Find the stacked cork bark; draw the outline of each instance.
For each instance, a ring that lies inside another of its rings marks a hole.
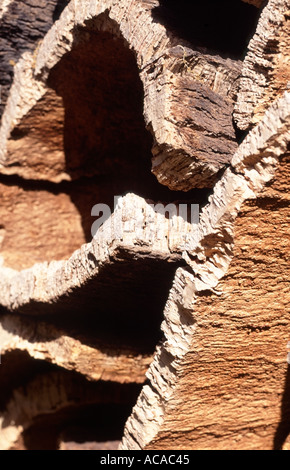
[[[195,8],[197,19],[204,9],[193,5],[179,17],[170,2],[151,0],[121,0],[22,2],[4,0],[0,2],[1,107],[0,148],[0,384],[0,449],[64,449],[71,447],[138,449],[285,449],[290,428],[288,349],[289,333],[289,141],[290,133],[289,0],[222,2],[218,9],[221,19],[228,8],[252,25],[244,37],[214,38],[200,25],[199,36],[188,34],[186,18]],[[111,214],[92,238],[92,209],[95,204],[107,204]],[[179,204],[200,206],[199,224],[178,212]],[[172,217],[155,208],[160,203],[178,208]],[[198,24],[207,24],[201,16]]]

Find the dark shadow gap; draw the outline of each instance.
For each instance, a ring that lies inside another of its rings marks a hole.
[[[194,189],[187,192],[177,191],[173,191],[166,187],[158,183],[154,175],[150,174],[149,169],[144,169],[144,178],[123,179],[119,181],[113,176],[109,175],[99,176],[81,176],[76,180],[57,183],[45,180],[27,179],[17,175],[0,175],[0,183],[8,187],[20,188],[28,192],[47,192],[54,195],[67,194],[73,203],[77,208],[81,216],[82,226],[86,242],[91,242],[92,238],[91,229],[96,217],[91,216],[91,211],[94,205],[99,204],[107,204],[112,214],[114,211],[114,196],[123,196],[131,192],[143,198],[149,203],[162,203],[165,207],[168,203],[181,204],[187,204],[189,209],[192,203],[200,205],[200,210],[207,204],[209,195],[212,193],[213,189]],[[142,187],[142,180],[145,184]],[[65,258],[69,257],[65,254]]]
[[[281,414],[280,421],[275,434],[273,446],[273,450],[282,450],[284,444],[286,440],[290,433],[290,366],[288,363],[285,380],[284,390],[281,403]]]
[[[195,48],[205,48],[224,57],[230,57],[234,59],[243,59],[245,55],[248,44],[255,31],[261,11],[254,6],[239,0],[204,0],[201,2],[194,2],[190,0],[159,0],[160,5],[153,10],[153,16],[156,22],[163,24],[168,30],[176,36],[187,41]]]
[[[64,193],[69,195],[75,191],[79,191],[85,187],[92,187],[96,188],[104,186],[106,193],[115,188],[111,186],[112,180],[111,175],[103,176],[82,176],[72,181],[67,181],[55,182],[42,179],[27,179],[15,174],[8,175],[4,174],[0,174],[0,184],[10,187],[16,186],[27,191],[46,191],[56,195]],[[212,188],[197,189],[193,189],[187,192],[177,191],[172,190],[160,184],[152,174],[152,181],[154,181],[155,188],[150,187],[138,188],[136,183],[136,193],[131,189],[120,191],[123,195],[132,192],[149,201],[177,202],[195,202],[203,205],[208,202],[208,196],[212,193]],[[113,191],[108,205],[113,208]],[[99,201],[98,191],[96,191],[96,198],[92,201]],[[105,196],[104,199],[100,199],[102,202],[108,200]],[[119,195],[118,191],[115,191],[116,195]],[[132,188],[134,183],[128,187]],[[124,182],[124,188],[126,187]]]

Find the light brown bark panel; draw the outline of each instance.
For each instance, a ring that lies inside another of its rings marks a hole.
[[[91,381],[114,381],[120,383],[144,383],[146,371],[151,361],[151,355],[138,353],[134,348],[127,345],[121,340],[117,346],[113,338],[106,340],[101,334],[100,337],[88,338],[88,335],[79,334],[74,330],[68,331],[55,326],[50,322],[40,321],[33,318],[7,315],[1,315],[0,337],[2,364],[6,368],[6,357],[12,350],[21,354],[22,351],[27,352],[31,359],[39,360],[54,364],[64,369],[77,372]],[[9,369],[5,374],[9,376]],[[14,371],[10,370],[11,376]]]
[[[225,278],[218,284],[219,296],[205,291],[203,295],[198,297],[193,313],[196,325],[190,352],[183,358],[182,369],[174,395],[167,409],[165,420],[158,435],[147,448],[156,450],[167,449],[269,449],[281,447],[290,430],[289,424],[289,367],[287,363],[287,344],[289,340],[289,307],[290,303],[289,284],[289,243],[290,201],[286,190],[290,172],[290,154],[282,158],[281,165],[274,182],[262,191],[257,200],[245,202],[236,221],[234,257]]]

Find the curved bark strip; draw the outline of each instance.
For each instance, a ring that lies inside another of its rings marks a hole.
[[[146,125],[153,137],[153,172],[161,183],[167,185],[170,189],[187,191],[194,187],[211,187],[216,179],[216,173],[225,167],[237,147],[232,120],[233,98],[236,94],[241,65],[241,61],[221,58],[205,51],[191,50],[185,42],[167,34],[166,29],[151,18],[153,5],[138,1],[130,2],[114,2],[107,0],[92,6],[90,2],[71,2],[34,52],[26,52],[15,68],[14,81],[3,117],[0,138],[2,150],[2,173],[15,174],[30,178],[41,178],[46,169],[42,162],[47,161],[49,180],[58,181],[72,177],[65,167],[62,145],[58,138],[63,126],[63,108],[60,101],[47,87],[47,80],[51,87],[56,87],[66,106],[66,97],[58,85],[49,79],[50,73],[61,60],[68,61],[70,54],[75,58],[82,46],[89,52],[90,42],[95,41],[91,62],[97,73],[96,64],[104,65],[100,73],[108,71],[111,77],[121,69],[122,51],[108,64],[104,59],[111,60],[106,53],[106,42],[114,41],[124,48],[134,52],[144,91],[144,116]],[[47,106],[57,114],[48,116],[39,116],[38,108]],[[48,119],[56,121],[48,137],[45,131]],[[22,155],[17,140],[20,135],[24,137]],[[35,155],[29,151],[33,142],[38,142],[35,147]],[[82,95],[82,102],[91,98]],[[206,105],[206,114],[199,111]],[[34,130],[28,134],[24,131],[28,128]],[[71,96],[77,99],[74,89]],[[38,158],[40,147],[42,159]]]
[[[150,383],[144,387],[126,427],[122,445],[122,449],[171,449],[173,441],[175,449],[226,448],[272,448],[280,412],[280,404],[276,397],[283,395],[283,377],[287,369],[286,352],[289,309],[289,292],[287,278],[289,274],[289,261],[287,251],[288,226],[282,221],[289,219],[289,196],[284,193],[286,180],[284,171],[289,172],[289,156],[286,152],[290,136],[290,93],[286,94],[267,111],[263,120],[247,137],[232,160],[232,166],[216,186],[209,204],[203,211],[198,234],[185,256],[194,273],[179,268],[164,312],[165,318],[162,327],[166,339],[158,351],[147,373]],[[256,248],[260,222],[270,250],[277,246],[273,231],[282,222],[279,238],[286,241],[271,255],[276,271],[271,273],[272,288],[269,289],[267,276],[274,268],[268,265],[267,255]],[[273,386],[263,387],[261,374],[257,374],[256,361],[266,377],[274,373]],[[273,353],[271,362],[260,347],[265,342]],[[271,214],[271,204],[281,207],[281,213]],[[284,301],[276,304],[276,291],[281,292]],[[236,295],[243,284],[243,297],[237,302]],[[280,166],[280,171],[273,182],[275,171]],[[262,402],[260,393],[261,387],[264,391]],[[249,420],[248,412],[253,416],[253,421]],[[266,415],[271,409],[271,419]]]
[[[289,37],[290,27],[289,14],[290,4],[288,0],[269,0],[261,15],[255,35],[249,44],[249,50],[243,64],[241,83],[234,114],[235,120],[239,128],[243,130],[247,130],[261,120],[270,103],[282,95],[288,88],[290,77],[290,54]]]

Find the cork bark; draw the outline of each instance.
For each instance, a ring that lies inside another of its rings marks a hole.
[[[289,339],[289,161],[290,95],[288,91],[288,0],[217,2],[210,0],[190,5],[182,0],[178,5],[160,0],[123,0],[24,2],[1,0],[0,5],[1,106],[0,147],[0,383],[0,449],[117,449],[280,449],[289,447],[289,367],[286,356]],[[103,223],[91,229],[102,213]],[[226,27],[226,14],[231,15]]]
[[[287,356],[289,304],[289,226],[289,197],[286,191],[289,162],[288,154],[290,97],[288,92],[266,114],[264,120],[245,140],[232,160],[232,166],[217,185],[210,202],[202,214],[199,233],[185,256],[192,269],[192,273],[182,269],[178,270],[165,310],[165,320],[162,327],[166,339],[156,355],[147,374],[151,384],[144,387],[126,427],[122,448],[127,449],[185,449],[281,449],[289,433],[289,401]]]

